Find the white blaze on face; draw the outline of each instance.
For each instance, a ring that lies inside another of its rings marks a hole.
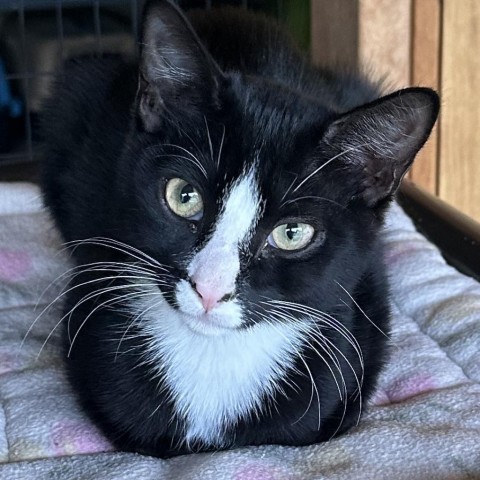
[[[219,300],[234,291],[236,281],[240,268],[240,247],[249,237],[256,225],[260,212],[260,200],[253,170],[235,182],[227,196],[211,237],[206,244],[193,258],[187,270],[190,277],[195,284],[198,292]]]

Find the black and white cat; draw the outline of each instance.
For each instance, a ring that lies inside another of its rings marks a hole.
[[[415,156],[427,138],[438,113],[439,99],[431,89],[410,88],[379,98],[379,88],[356,75],[337,74],[311,66],[280,28],[262,17],[232,9],[192,13],[188,20],[171,2],[158,0],[148,2],[143,15],[141,52],[138,66],[114,57],[73,63],[46,107],[44,121],[46,147],[43,177],[44,199],[77,263],[68,291],[64,317],[67,367],[84,408],[118,447],[164,457],[191,452],[261,444],[304,445],[329,439],[356,424],[386,357],[389,326],[388,284],[382,261],[382,216]]]

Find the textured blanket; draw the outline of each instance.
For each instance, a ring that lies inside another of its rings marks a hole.
[[[163,460],[115,451],[109,443],[81,412],[65,378],[59,339],[59,301],[40,315],[61,290],[61,280],[47,286],[68,268],[68,261],[50,221],[42,210],[38,188],[25,184],[0,184],[0,463],[1,479],[210,479],[254,480],[367,479],[480,479],[480,285],[446,265],[436,248],[417,232],[409,219],[397,205],[392,205],[384,235],[392,286],[393,312],[392,356],[388,367],[382,375],[377,394],[360,424],[346,435],[323,444],[300,448],[272,446],[255,447],[211,454],[198,454]]]

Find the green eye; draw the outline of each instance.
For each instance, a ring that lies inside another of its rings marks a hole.
[[[314,233],[314,229],[311,225],[303,223],[286,223],[288,224],[283,224],[275,228],[268,237],[268,243],[274,247],[284,250],[297,250],[302,248],[308,244],[312,240]]]
[[[166,202],[172,211],[179,216],[184,218],[197,220],[201,218],[203,213],[203,201],[201,196],[195,188],[185,180],[178,178],[173,178],[167,182],[165,193]]]

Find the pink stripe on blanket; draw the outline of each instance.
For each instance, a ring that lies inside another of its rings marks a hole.
[[[433,377],[426,375],[415,375],[407,378],[399,378],[379,388],[370,401],[372,405],[385,405],[391,403],[398,403],[421,394],[427,393],[440,387]]]
[[[54,424],[50,433],[51,437],[52,455],[57,456],[103,452],[114,450],[113,446],[109,443],[107,439],[100,434],[93,425],[86,423],[82,423],[66,420]]]
[[[32,260],[30,254],[26,251],[22,250],[2,249],[0,251],[0,281],[15,282],[22,280],[27,277],[27,274],[31,268]]]

